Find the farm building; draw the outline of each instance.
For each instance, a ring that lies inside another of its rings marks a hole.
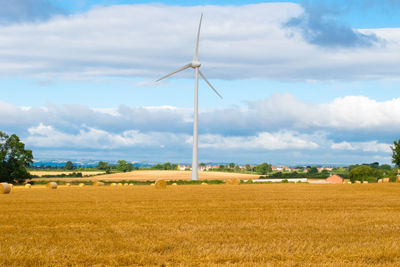
[[[327,184],[328,183],[335,184],[343,184],[344,179],[343,178],[339,176],[334,174],[335,175],[332,175],[326,179]]]

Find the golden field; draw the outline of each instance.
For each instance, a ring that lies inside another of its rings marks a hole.
[[[65,174],[67,175],[75,172],[75,173],[79,172],[82,173],[83,176],[96,175],[106,173],[103,171],[82,171],[76,170],[78,171],[30,171],[29,173],[33,175],[41,176],[48,175],[56,175]]]
[[[100,180],[109,181],[119,181],[123,180],[127,181],[131,180],[142,181],[162,179],[169,180],[191,180],[191,171],[181,171],[149,170],[135,170],[135,171],[123,173],[106,174],[92,177],[88,177],[83,180],[92,181]],[[232,178],[237,178],[246,180],[249,179],[258,179],[260,175],[248,174],[235,173],[221,172],[203,172],[199,171],[199,180],[224,180]],[[82,178],[62,178],[63,181],[71,182],[77,180],[82,180]],[[34,180],[54,180],[59,178],[35,178]]]
[[[158,190],[150,186],[118,187],[61,187],[55,190],[35,186],[31,188],[15,187],[9,195],[0,195],[0,265],[5,266],[167,266],[305,266],[400,266],[400,184],[313,185],[309,184],[266,184],[262,185],[203,185],[168,186],[166,190]]]

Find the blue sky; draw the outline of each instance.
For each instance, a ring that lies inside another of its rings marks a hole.
[[[200,161],[251,163],[268,162],[275,164],[347,164],[377,161],[390,164],[390,143],[399,138],[400,122],[399,93],[400,19],[397,15],[400,8],[398,1],[207,1],[118,1],[0,0],[0,55],[0,130],[18,134],[38,159],[80,159],[190,162],[193,95],[193,73],[189,70],[156,85],[154,80],[191,60],[199,14],[205,13],[199,50],[203,72],[225,98],[220,100],[201,80],[200,85]]]

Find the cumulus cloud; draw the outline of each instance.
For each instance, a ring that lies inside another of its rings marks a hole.
[[[377,101],[361,96],[349,96],[336,99],[329,103],[315,104],[300,101],[291,94],[276,94],[262,101],[249,102],[246,106],[217,109],[200,110],[199,145],[201,153],[206,153],[209,159],[218,159],[240,155],[250,159],[265,155],[272,157],[279,153],[283,159],[285,153],[300,153],[289,156],[302,160],[317,162],[320,158],[336,160],[339,153],[343,159],[351,162],[367,155],[371,157],[378,156],[384,158],[390,156],[390,145],[398,136],[400,129],[400,99],[396,98],[388,101]],[[80,105],[60,105],[50,104],[44,107],[16,106],[2,102],[0,106],[0,129],[18,134],[29,147],[40,152],[46,149],[57,151],[67,150],[71,152],[82,151],[96,151],[105,156],[111,151],[119,150],[128,155],[133,151],[145,158],[155,154],[157,158],[174,153],[180,157],[189,158],[192,144],[192,110],[168,106],[148,107],[91,108]]]
[[[333,143],[330,147],[334,150],[344,150],[357,151],[355,150],[366,152],[375,152],[389,153],[391,152],[390,145],[391,144],[378,143],[377,141],[361,142],[348,142],[344,141],[344,142],[337,143]]]
[[[2,76],[34,77],[45,80],[51,80],[56,77],[66,79],[93,79],[105,76],[119,76],[156,78],[191,60],[199,14],[203,11],[204,7],[198,6],[166,6],[158,4],[124,5],[91,8],[87,13],[57,17],[45,22],[32,24],[14,24],[0,27],[0,72]],[[337,49],[323,49],[310,43],[298,27],[290,28],[283,26],[286,22],[304,15],[304,10],[300,5],[289,3],[266,3],[260,4],[237,6],[207,6],[202,29],[200,48],[200,58],[204,64],[204,70],[208,78],[231,79],[244,79],[251,78],[298,81],[303,80],[350,80],[398,78],[400,71],[399,61],[400,29],[392,29],[389,35],[385,29],[358,30],[349,29],[350,34],[357,40],[364,36],[374,36],[385,41],[385,45],[361,46]],[[316,37],[324,39],[329,34],[324,31]],[[182,73],[180,77],[185,77],[190,73]]]

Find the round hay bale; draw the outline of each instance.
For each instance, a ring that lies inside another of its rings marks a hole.
[[[382,179],[378,179],[377,183],[382,183]]]
[[[122,183],[118,183],[117,186],[123,186]]]
[[[129,186],[132,187],[135,185],[133,183],[129,183]]]
[[[165,189],[167,186],[167,184],[165,180],[157,180],[155,184],[155,187],[158,189]]]
[[[351,184],[353,183],[350,181],[346,183]]]
[[[70,183],[66,183],[65,186],[70,187],[72,185]]]
[[[45,185],[50,189],[57,189],[57,183],[55,182],[50,182]]]
[[[177,183],[173,183],[172,186],[177,186]]]
[[[232,184],[232,180],[230,179],[228,179],[224,182],[228,185],[231,185]]]
[[[359,180],[355,181],[356,184],[361,184],[361,181],[357,181]]]
[[[388,178],[383,178],[382,182],[385,183],[389,183],[390,181],[390,179]]]
[[[14,186],[14,185],[10,183],[9,185],[11,188],[12,190]]]
[[[27,185],[26,183],[24,187],[27,188],[31,188],[31,184],[27,183]]]
[[[126,183],[122,185],[126,187],[129,186],[129,183]]]
[[[118,185],[115,183],[111,183],[110,187],[111,186],[114,187]]]
[[[10,184],[6,183],[0,183],[0,194],[9,194],[11,192],[11,188]]]
[[[233,178],[232,181],[232,185],[240,185],[240,179],[238,178]]]
[[[368,184],[368,181],[363,181],[363,184]]]
[[[79,186],[80,187],[84,187],[86,185],[84,183],[80,183]]]
[[[93,186],[104,186],[104,183],[103,182],[95,181],[93,184]]]
[[[150,186],[155,186],[155,183],[151,183]]]
[[[209,185],[207,183],[203,182],[200,184],[204,186]]]
[[[400,183],[400,176],[397,176],[396,178],[396,182],[399,183]]]

